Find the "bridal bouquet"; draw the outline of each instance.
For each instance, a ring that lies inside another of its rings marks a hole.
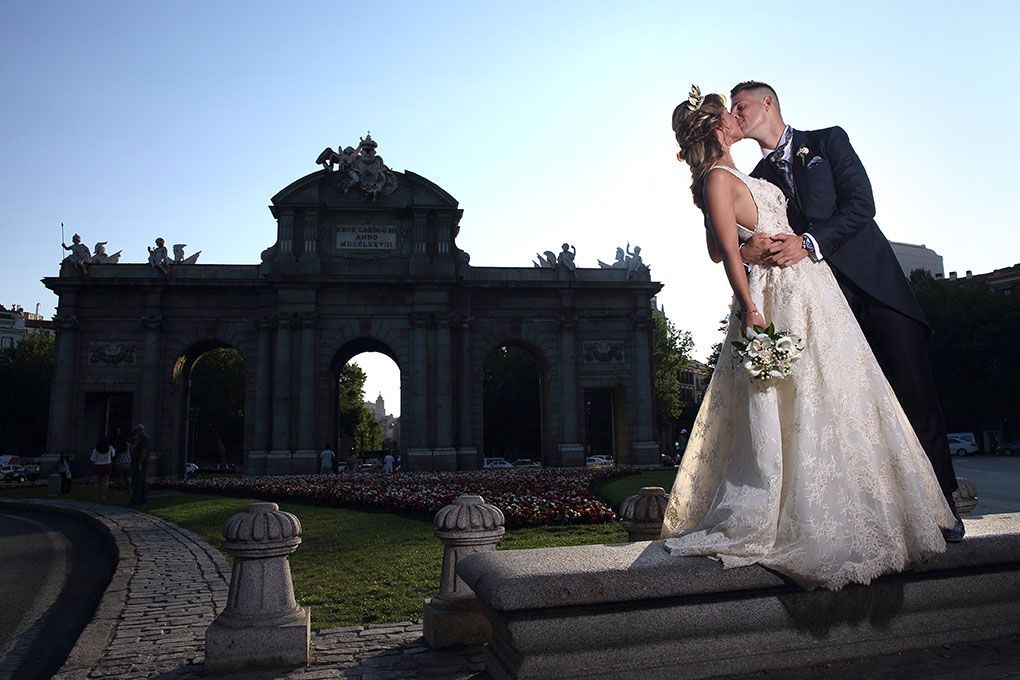
[[[767,328],[754,326],[754,335],[749,334],[748,342],[732,342],[737,356],[742,362],[744,368],[752,379],[764,381],[774,378],[786,378],[792,374],[794,365],[799,359],[805,345],[801,338],[786,331],[777,331],[771,322]]]

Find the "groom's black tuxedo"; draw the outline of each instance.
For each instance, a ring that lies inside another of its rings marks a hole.
[[[792,171],[795,193],[790,191],[771,159],[762,159],[751,176],[764,179],[780,188],[788,198],[788,218],[796,234],[811,233],[821,254],[831,267],[880,364],[928,456],[944,492],[948,496],[958,487],[950,456],[942,411],[935,393],[925,346],[930,330],[889,243],[874,220],[875,206],[870,181],[843,128],[834,127],[816,131],[792,130]]]
[[[751,176],[765,179],[781,188],[787,194],[789,223],[797,234],[810,233],[816,240],[821,254],[833,268],[869,295],[895,310],[922,323],[927,333],[928,326],[889,243],[874,220],[875,206],[870,181],[844,130],[838,127],[815,131],[793,130],[792,174],[797,195],[791,196],[774,165],[764,158],[753,171]]]

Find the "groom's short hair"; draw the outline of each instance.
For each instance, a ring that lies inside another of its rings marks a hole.
[[[774,89],[766,83],[758,81],[745,81],[736,85],[731,89],[730,96],[731,100],[738,94],[745,91],[765,90],[767,94],[772,96],[774,104],[779,110],[779,99]]]

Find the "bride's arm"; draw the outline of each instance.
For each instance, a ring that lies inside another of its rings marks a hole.
[[[711,230],[709,237],[714,243],[719,253],[732,289],[744,313],[743,317],[745,326],[764,325],[764,318],[760,315],[751,298],[746,271],[739,250],[738,230],[735,212],[735,195],[733,183],[739,181],[726,172],[710,172],[706,178],[705,185],[706,204]],[[712,247],[710,243],[709,248],[711,256]]]
[[[706,244],[709,256],[712,262],[717,263],[721,262],[723,258],[722,253],[716,241],[712,231],[711,222],[707,214],[705,216]]]

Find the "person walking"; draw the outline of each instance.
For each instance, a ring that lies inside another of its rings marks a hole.
[[[119,490],[129,490],[129,478],[131,466],[131,456],[129,439],[125,434],[121,428],[117,428],[112,441],[115,451],[115,455],[113,461],[113,483],[115,488]]]
[[[150,453],[150,440],[145,431],[144,425],[138,424],[132,430],[133,445],[131,451],[131,499],[129,504],[132,506],[145,504],[148,500],[149,492],[147,478],[147,471]]]
[[[71,490],[72,480],[72,476],[69,455],[64,451],[60,456],[57,468],[57,471],[60,476],[60,491],[61,495],[69,495]]]
[[[112,462],[115,452],[114,448],[104,435],[99,435],[89,458],[93,464],[94,482],[96,486],[96,500],[105,500],[110,478],[112,471]]]
[[[334,468],[335,453],[327,443],[323,448],[319,455],[319,474],[325,474],[332,473]]]

